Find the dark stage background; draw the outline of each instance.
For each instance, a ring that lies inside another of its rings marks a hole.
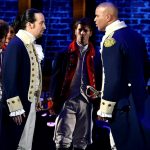
[[[44,13],[46,20],[46,26],[47,28],[45,32],[43,37],[38,41],[42,46],[44,51],[45,57],[42,63],[43,79],[43,92],[42,96],[45,101],[48,96],[48,91],[51,74],[51,70],[53,58],[56,52],[61,52],[65,51],[68,45],[73,39],[73,24],[76,19],[83,17],[90,17],[94,22],[95,12],[95,8],[99,3],[105,1],[99,0],[0,0],[0,18],[6,21],[10,24],[13,22],[17,15],[23,14],[21,13],[28,8],[35,8],[39,9]],[[150,16],[150,0],[111,0],[119,7],[119,14],[120,20],[125,21],[127,25],[140,33],[145,39],[147,45],[147,49],[150,55],[150,22],[149,24]],[[52,138],[53,134],[54,127],[48,127],[47,122],[55,120],[55,116],[50,117],[48,114],[44,117],[42,115],[49,112],[39,112],[37,117],[37,121],[36,132],[33,145],[33,150],[54,150],[55,148]],[[90,147],[88,147],[88,150],[96,150],[96,148],[104,150],[109,150],[108,131],[106,126],[98,122],[96,122],[97,125],[94,131],[95,132],[94,136],[94,144]],[[94,44],[97,51],[99,50],[100,44],[101,39],[104,33],[99,32],[94,25],[94,33],[92,39],[91,39]]]

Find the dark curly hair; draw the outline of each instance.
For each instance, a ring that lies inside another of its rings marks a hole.
[[[8,32],[9,28],[9,27],[8,23],[3,20],[0,20],[0,40],[4,38],[4,36],[5,38]]]
[[[93,26],[92,22],[90,18],[85,18],[87,17],[83,18],[82,18],[76,21],[74,25],[74,29],[76,29],[78,26],[80,24],[84,26],[87,26],[91,29],[89,30],[93,30]]]

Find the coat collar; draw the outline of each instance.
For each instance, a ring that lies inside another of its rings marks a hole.
[[[113,32],[122,28],[128,27],[127,26],[124,21],[116,20],[116,21],[106,27],[106,30],[105,35],[108,35]]]
[[[25,43],[23,44],[30,44],[34,43],[35,39],[35,37],[30,33],[25,30],[19,30],[17,34],[15,35],[18,37]]]

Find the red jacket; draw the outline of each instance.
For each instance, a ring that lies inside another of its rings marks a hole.
[[[79,52],[78,48],[76,44],[76,43],[75,39],[69,46],[67,56],[67,67],[65,76],[62,88],[61,95],[61,96],[66,97],[68,96],[68,94],[71,82],[75,72],[77,65],[78,58],[79,56]],[[89,84],[93,87],[96,88],[95,81],[94,63],[95,50],[92,44],[93,43],[89,43],[89,47],[88,47],[89,49],[86,54],[86,61],[88,76],[89,80]]]

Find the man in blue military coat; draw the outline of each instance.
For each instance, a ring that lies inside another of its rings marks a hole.
[[[36,115],[36,109],[38,109],[39,100],[41,92],[41,81],[42,79],[40,66],[40,62],[42,58],[40,54],[42,50],[41,46],[34,43],[37,38],[41,37],[45,29],[46,29],[45,24],[45,20],[43,14],[39,10],[33,9],[29,9],[21,16],[21,28],[16,35],[10,42],[7,47],[4,57],[3,68],[3,98],[0,104],[0,150],[18,150],[22,149],[27,150],[31,150],[32,146],[32,142],[34,131]]]
[[[111,130],[110,138],[112,149],[123,150],[134,150],[132,149],[141,150],[146,150],[150,149],[148,145],[150,137],[147,133],[149,133],[149,116],[145,116],[148,114],[144,107],[147,102],[148,95],[146,90],[145,73],[144,69],[146,65],[147,54],[146,47],[144,40],[139,34],[132,30],[128,28],[126,24],[118,19],[118,10],[115,5],[109,2],[105,2],[98,5],[95,12],[96,16],[94,20],[99,31],[105,31],[105,34],[102,39],[101,46],[101,50],[103,70],[103,78],[102,91],[101,99],[100,108],[97,113],[100,120],[109,121]],[[149,107],[150,110],[150,104]]]

